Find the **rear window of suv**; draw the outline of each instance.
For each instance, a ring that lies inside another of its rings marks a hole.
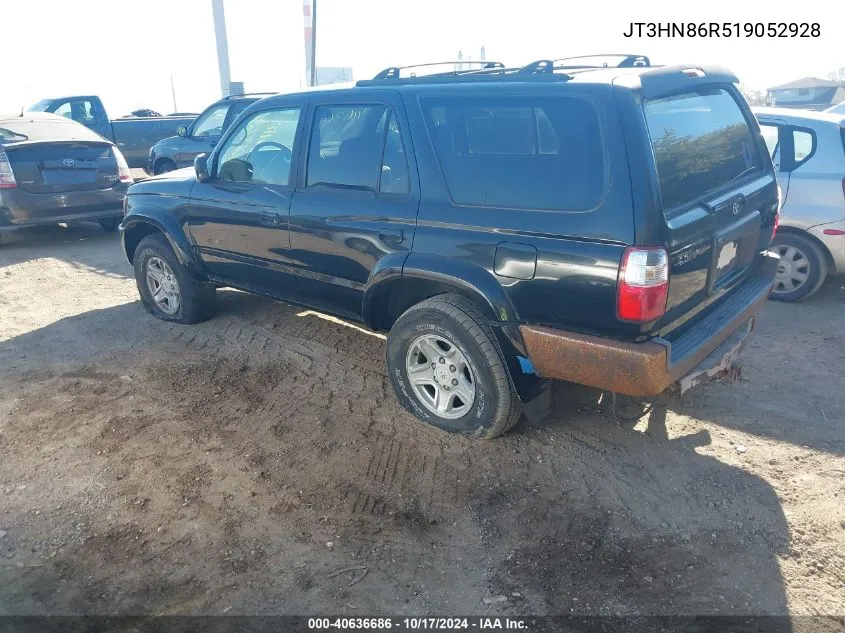
[[[688,93],[646,102],[645,113],[655,157],[664,210],[669,211],[699,200],[763,166],[751,130],[736,101],[730,93],[722,89],[698,93]]]
[[[433,144],[453,201],[462,205],[545,210],[586,211],[596,206],[604,193],[606,180],[604,149],[599,114],[594,104],[582,98],[529,96],[482,97],[476,96],[450,96],[422,99],[422,106]]]

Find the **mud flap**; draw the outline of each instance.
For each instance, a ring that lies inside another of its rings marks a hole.
[[[691,371],[676,382],[669,390],[672,395],[680,396],[692,388],[703,383],[726,378],[736,380],[741,377],[742,367],[740,360],[741,354],[755,326],[755,317],[750,317],[744,327],[738,328],[736,332],[725,341]]]
[[[528,355],[517,323],[505,322],[489,322],[495,335],[497,343],[504,359],[509,379],[521,401],[524,414],[532,423],[541,422],[548,414],[551,407],[551,386],[549,381],[542,378],[537,372]]]

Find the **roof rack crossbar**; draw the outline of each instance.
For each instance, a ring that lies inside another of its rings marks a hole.
[[[646,55],[623,53],[613,53],[611,54],[606,54],[586,55],[561,58],[552,60],[556,68],[614,68],[652,67],[650,59]],[[563,65],[559,63],[580,60],[601,59],[610,60],[620,60],[615,63],[609,63],[607,60],[599,64],[585,64]]]
[[[493,61],[484,61],[480,60],[476,61],[460,60],[455,61],[449,61],[435,62],[403,66],[396,66],[387,68],[378,73],[373,79],[375,80],[388,79],[401,79],[401,71],[418,68],[423,68],[435,66],[443,66],[451,64],[456,66],[471,65],[481,65],[481,69],[504,69],[504,63]],[[444,73],[437,73],[445,75],[462,73],[471,71],[470,69],[464,70],[462,69]],[[411,77],[417,76],[412,73]]]

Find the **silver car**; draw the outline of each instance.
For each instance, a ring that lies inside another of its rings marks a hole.
[[[845,274],[845,115],[779,108],[753,108],[774,164],[782,194],[780,222],[772,247],[780,254],[781,260],[771,298],[794,302],[809,296],[820,287],[828,275]]]

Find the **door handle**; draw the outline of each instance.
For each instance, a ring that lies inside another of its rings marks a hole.
[[[403,241],[404,237],[402,229],[397,230],[387,229],[379,229],[379,238],[383,243],[388,244],[399,244]]]
[[[278,213],[264,212],[260,212],[259,217],[261,224],[265,225],[274,226],[278,226],[281,222],[281,217]]]

